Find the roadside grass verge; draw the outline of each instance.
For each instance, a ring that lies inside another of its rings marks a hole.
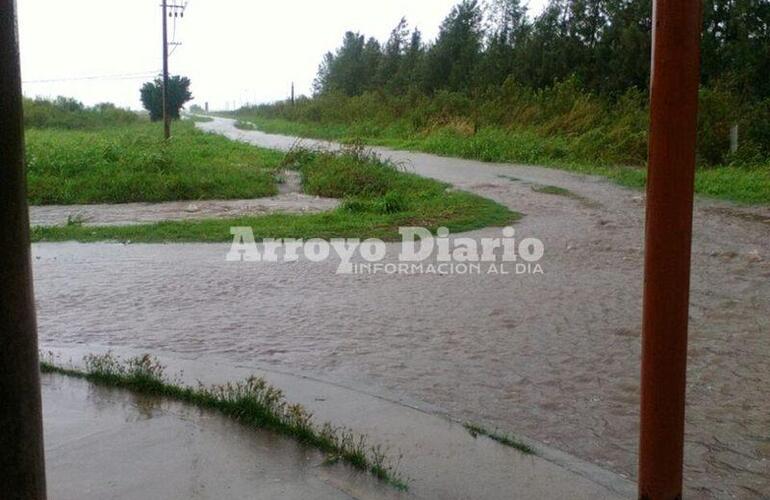
[[[493,201],[470,193],[454,190],[447,184],[406,172],[399,166],[380,159],[359,147],[351,147],[339,152],[303,149],[296,149],[286,154],[281,167],[300,171],[304,191],[310,194],[342,199],[341,205],[333,211],[315,214],[272,214],[260,216],[192,221],[174,221],[128,226],[88,226],[76,223],[65,226],[32,228],[32,241],[54,241],[75,240],[84,242],[103,241],[160,242],[232,242],[230,228],[234,226],[250,226],[257,240],[268,238],[378,238],[384,240],[399,240],[398,228],[404,226],[421,226],[434,232],[440,227],[447,227],[452,233],[493,226],[503,226],[518,220],[520,215]]]
[[[274,151],[257,148],[196,130],[192,121],[179,121],[174,124],[173,137],[167,142],[162,139],[161,125],[147,122],[92,130],[30,129],[26,131],[28,186],[28,198],[31,205],[143,202],[154,202],[178,200],[254,198],[277,194],[273,173],[280,163],[283,154]]]
[[[547,135],[526,127],[501,128],[489,126],[470,131],[452,123],[415,132],[408,124],[395,121],[390,126],[380,126],[366,121],[348,124],[302,122],[276,118],[268,118],[255,114],[236,114],[242,120],[248,120],[264,132],[339,141],[345,143],[361,143],[387,147],[490,162],[513,163],[551,167],[578,173],[605,177],[623,186],[638,189],[644,188],[646,181],[646,169],[641,166],[620,166],[613,160],[623,148],[623,137],[616,138],[618,142],[611,150],[598,144],[597,134],[586,134],[575,136]],[[695,191],[701,195],[748,204],[770,203],[770,169],[766,166],[741,166],[719,165],[699,167],[696,172]]]
[[[327,422],[319,425],[313,421],[312,415],[301,405],[287,403],[281,390],[270,385],[263,378],[254,376],[240,382],[209,386],[199,385],[195,388],[167,378],[164,373],[165,369],[157,359],[147,354],[125,360],[120,359],[111,353],[101,355],[87,355],[84,359],[84,369],[57,365],[52,355],[42,357],[40,364],[41,372],[80,378],[99,385],[130,390],[134,392],[181,402],[212,410],[252,428],[269,430],[295,439],[301,443],[319,450],[327,455],[326,463],[342,462],[359,470],[367,472],[400,490],[409,489],[406,482],[396,471],[397,464],[392,463],[381,445],[369,445],[366,436],[356,434],[348,429],[334,426]]]
[[[502,434],[495,431],[490,431],[487,429],[478,425],[466,422],[462,426],[475,438],[479,436],[479,435],[487,437],[499,443],[516,449],[525,454],[536,454],[533,448],[523,443],[512,436],[507,434]]]

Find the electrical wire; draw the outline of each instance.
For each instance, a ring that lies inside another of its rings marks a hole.
[[[52,83],[56,82],[73,81],[96,80],[113,80],[136,79],[146,78],[147,77],[158,74],[161,70],[154,70],[152,71],[148,71],[131,73],[83,76],[77,77],[70,77],[54,78],[22,81],[23,84]]]

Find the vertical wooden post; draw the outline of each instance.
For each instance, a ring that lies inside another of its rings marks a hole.
[[[734,154],[737,152],[739,144],[739,128],[738,124],[733,124],[730,129],[730,154]]]
[[[36,326],[31,273],[29,226],[24,163],[24,147],[21,84],[16,17],[15,0],[0,0],[0,497],[4,500],[41,500],[46,498],[41,403]]]
[[[641,417],[639,463],[639,498],[651,500],[672,500],[682,498],[682,484],[687,344],[693,198],[700,55],[701,5],[700,0],[654,0],[650,111],[649,158],[647,193],[641,387]]]

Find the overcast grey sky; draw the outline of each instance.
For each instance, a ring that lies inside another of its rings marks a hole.
[[[352,29],[384,41],[402,16],[423,32],[425,39],[434,39],[440,22],[458,0],[189,0],[185,17],[170,23],[169,30],[181,44],[170,57],[170,73],[190,76],[196,103],[208,101],[214,110],[250,102],[267,102],[286,98],[293,80],[299,93],[309,93],[316,70],[324,52],[337,48],[345,31]],[[161,68],[161,29],[160,0],[17,0],[24,94],[28,96],[72,96],[88,104],[109,101],[122,106],[140,108],[138,87]],[[545,0],[531,0],[531,10],[538,12]]]

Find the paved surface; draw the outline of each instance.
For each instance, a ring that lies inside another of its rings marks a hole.
[[[86,500],[108,498],[133,499],[159,498],[266,499],[384,498],[423,499],[512,499],[569,499],[588,500],[632,498],[634,486],[620,478],[570,457],[535,444],[539,456],[527,455],[483,437],[473,438],[462,426],[433,415],[360,392],[301,377],[242,366],[234,366],[211,357],[188,360],[162,356],[168,374],[189,384],[211,384],[244,379],[256,373],[284,390],[288,401],[301,403],[314,413],[316,421],[352,428],[367,435],[371,444],[384,444],[410,488],[405,494],[344,466],[322,467],[323,456],[269,433],[248,430],[214,413],[98,386],[60,376],[43,376],[47,452],[52,498]],[[87,349],[56,349],[54,355],[60,364],[78,363],[84,352],[102,352],[97,346]],[[122,349],[115,354],[126,358],[140,352]]]
[[[545,168],[487,164],[414,153],[382,151],[414,171],[494,199],[527,215],[516,225],[517,237],[536,236],[545,242],[544,275],[335,275],[336,263],[225,263],[226,245],[38,244],[33,247],[41,340],[50,344],[104,344],[202,357],[213,354],[237,363],[262,363],[280,370],[306,374],[408,404],[420,402],[456,420],[468,420],[532,438],[628,477],[635,476],[642,266],[643,198],[639,193],[593,178]],[[685,474],[688,495],[699,498],[761,498],[770,488],[770,390],[770,342],[770,254],[770,210],[701,200],[696,203],[695,220]],[[201,127],[264,146],[288,148],[296,139],[234,129],[228,120],[216,120]],[[534,192],[536,185],[556,185],[570,190],[575,196],[567,197]],[[501,236],[498,229],[469,232],[472,237]]]

